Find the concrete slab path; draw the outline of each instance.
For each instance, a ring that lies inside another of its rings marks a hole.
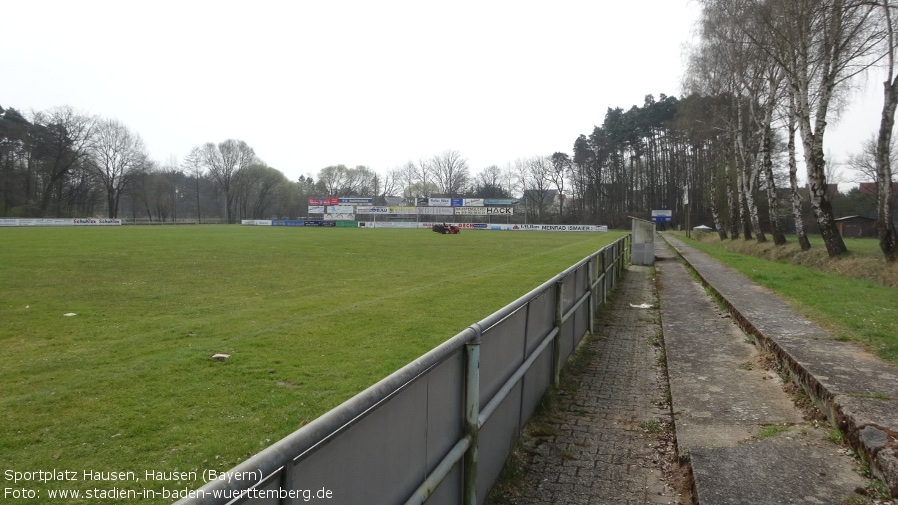
[[[753,283],[744,276],[726,267],[675,237],[664,234],[664,239],[726,306],[729,312],[744,330],[754,336],[760,347],[772,355],[794,382],[807,392],[832,425],[838,427],[853,450],[862,456],[871,470],[884,484],[893,497],[898,496],[898,368],[881,360],[856,344],[836,340],[825,331],[799,315],[771,292]],[[877,302],[871,299],[871,307]]]
[[[662,320],[679,454],[690,461],[696,501],[702,505],[729,504],[787,504],[791,503],[842,504],[851,499],[862,499],[854,491],[867,487],[868,481],[858,473],[858,465],[845,448],[827,440],[831,428],[818,420],[807,419],[786,392],[778,374],[768,369],[773,360],[765,357],[751,338],[739,328],[726,310],[718,305],[693,278],[676,253],[660,240],[655,248]],[[750,282],[742,287],[752,291]]]

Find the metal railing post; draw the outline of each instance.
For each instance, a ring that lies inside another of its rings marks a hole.
[[[620,242],[614,243],[614,287],[620,279],[621,274],[623,271],[623,265],[621,262],[623,246]]]
[[[595,287],[596,278],[595,271],[596,273],[595,263],[596,259],[594,256],[587,264],[587,274],[590,297],[589,306],[589,331],[590,335],[595,335],[594,326],[597,308],[596,297],[596,285]]]
[[[627,244],[625,248],[627,255],[626,260],[630,261],[633,256],[633,234],[629,234],[624,237],[624,243]]]
[[[285,464],[281,471],[281,481],[280,485],[283,490],[291,491],[295,489],[293,473],[295,462],[292,460]],[[280,501],[280,505],[293,505],[295,501],[291,494],[288,491]]]
[[[602,302],[603,304],[607,303],[608,291],[608,277],[609,277],[607,256],[608,257],[609,248],[606,248],[601,251],[601,263],[600,270],[602,277]]]
[[[622,245],[618,241],[613,249],[614,258],[613,256],[613,266],[614,264],[613,273],[613,282],[612,286],[616,285],[619,278],[620,261]]]
[[[477,505],[477,478],[480,400],[479,396],[480,378],[480,350],[482,334],[482,328],[476,324],[471,327],[477,333],[474,339],[466,344],[465,410],[464,430],[471,443],[464,455],[464,480],[463,501],[464,505]]]
[[[563,293],[564,279],[562,278],[556,282],[555,294],[556,296],[555,319],[555,326],[558,330],[553,341],[553,383],[555,387],[560,387],[560,377],[562,365],[561,352],[561,341],[563,321]]]

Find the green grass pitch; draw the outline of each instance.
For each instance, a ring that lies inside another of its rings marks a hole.
[[[273,227],[204,226],[193,227],[0,228],[0,467],[11,470],[137,471],[225,470],[264,448],[615,239],[623,233],[575,233],[466,231],[456,236],[437,235],[428,230],[304,229]],[[214,353],[231,354],[225,362],[211,359]],[[197,487],[199,482],[182,482],[182,486]]]

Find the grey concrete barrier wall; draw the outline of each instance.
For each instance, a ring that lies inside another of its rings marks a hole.
[[[214,480],[176,503],[183,505],[243,504],[299,504],[313,500],[336,504],[482,504],[524,428],[548,389],[557,383],[561,367],[583,337],[592,330],[597,307],[605,302],[622,272],[631,245],[629,234],[584,259],[493,314],[476,323],[364,391],[230,470],[231,480]]]

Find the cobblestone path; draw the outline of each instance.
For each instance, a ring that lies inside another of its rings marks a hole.
[[[614,294],[610,308],[597,321],[596,335],[587,342],[578,369],[567,378],[565,387],[556,393],[555,407],[538,417],[525,441],[526,486],[499,498],[494,502],[521,505],[590,504],[656,504],[679,503],[677,494],[666,481],[664,469],[674,457],[673,443],[669,441],[670,411],[664,400],[667,384],[663,368],[659,363],[663,350],[659,339],[661,331],[651,267],[630,266]]]

